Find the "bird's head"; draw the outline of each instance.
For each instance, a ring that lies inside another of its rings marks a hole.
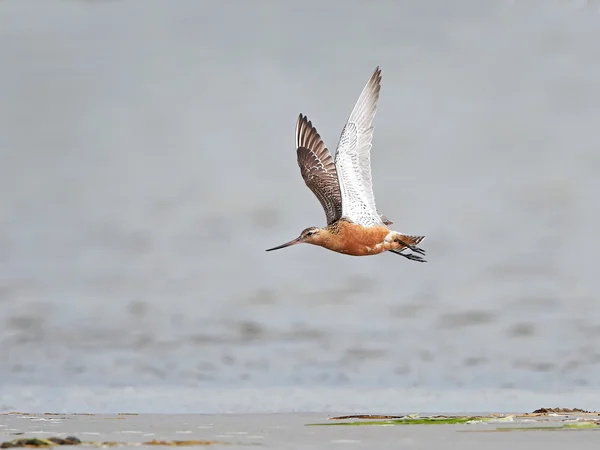
[[[307,243],[317,245],[321,238],[323,229],[316,227],[309,227],[301,232],[300,236],[293,240],[286,243],[270,249],[265,250],[270,251],[279,249],[287,247],[301,243]]]

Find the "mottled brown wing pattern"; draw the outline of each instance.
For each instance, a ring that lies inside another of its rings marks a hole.
[[[296,136],[297,158],[302,176],[307,186],[315,195],[320,202],[325,212],[328,225],[339,219],[342,211],[341,196],[334,160],[317,131],[307,117],[300,114],[296,126]]]

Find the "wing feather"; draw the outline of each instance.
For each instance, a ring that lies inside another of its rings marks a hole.
[[[302,176],[307,186],[315,195],[320,202],[325,212],[328,225],[339,219],[342,213],[342,206],[340,189],[334,161],[329,151],[315,128],[305,115],[300,114],[296,126],[296,136],[297,158]]]
[[[356,223],[367,227],[385,224],[383,218],[378,214],[373,191],[370,160],[370,152],[372,145],[373,128],[372,124],[378,102],[381,82],[381,70],[377,67],[359,97],[342,132],[338,145],[335,160],[335,164],[338,175],[342,206],[342,215]]]

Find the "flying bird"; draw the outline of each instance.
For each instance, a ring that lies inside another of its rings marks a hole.
[[[372,145],[373,128],[372,124],[375,114],[381,86],[381,70],[377,67],[361,93],[341,134],[334,159],[316,129],[305,115],[299,114],[295,131],[298,164],[304,181],[320,202],[325,212],[327,224],[324,228],[310,227],[303,230],[299,237],[289,242],[267,250],[271,251],[302,243],[312,244],[343,254],[355,256],[373,255],[388,251],[414,261],[425,262],[425,251],[417,246],[426,236],[413,236],[391,230],[387,227],[393,223],[377,211],[373,190],[370,161],[370,152]]]

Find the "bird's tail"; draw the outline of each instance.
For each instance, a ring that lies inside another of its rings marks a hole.
[[[424,255],[426,251],[416,246],[426,237],[424,236],[420,236],[400,235],[398,241],[401,244],[413,251]]]
[[[417,245],[426,237],[424,236],[415,236],[403,235],[402,238],[403,240],[411,245]]]

